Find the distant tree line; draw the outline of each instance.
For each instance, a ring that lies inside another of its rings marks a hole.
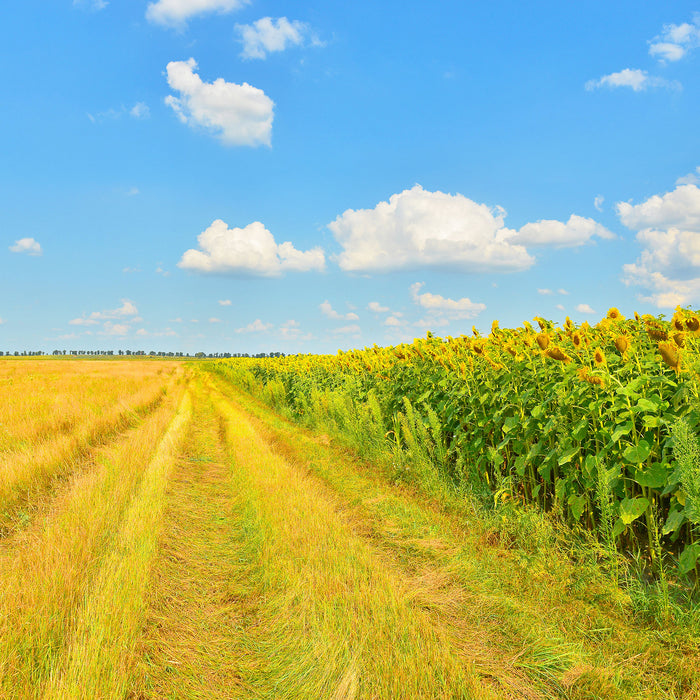
[[[31,356],[45,356],[49,355],[56,356],[137,356],[152,357],[203,358],[210,359],[240,357],[268,358],[285,357],[283,352],[258,353],[253,355],[246,353],[209,353],[199,352],[192,355],[188,353],[178,352],[152,351],[148,352],[140,350],[136,351],[128,350],[56,350],[50,353],[42,351],[0,351],[0,356],[26,357]]]

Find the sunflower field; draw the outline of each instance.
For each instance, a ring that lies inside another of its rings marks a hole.
[[[700,554],[700,452],[696,435],[700,430],[700,321],[694,311],[677,307],[672,319],[636,315],[628,320],[614,307],[596,326],[567,321],[560,327],[540,317],[515,329],[500,328],[495,320],[490,334],[440,338],[430,334],[409,344],[348,351],[332,356],[301,355],[276,358],[221,360],[213,368],[216,372],[248,388],[297,419],[353,436],[358,447],[384,442],[396,453],[427,455],[443,478],[458,488],[490,493],[495,500],[535,504],[574,525],[586,528],[620,551],[644,556],[651,562],[673,558],[682,574],[695,575]],[[410,459],[404,459],[405,471],[410,475]]]

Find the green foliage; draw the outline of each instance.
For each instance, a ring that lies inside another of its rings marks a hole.
[[[495,329],[488,337],[437,338],[431,334],[410,344],[323,356],[222,360],[210,368],[238,382],[277,405],[284,396],[286,411],[295,418],[334,432],[361,450],[377,452],[389,445],[397,472],[403,479],[431,479],[436,475],[451,486],[478,492],[490,490],[492,500],[530,503],[599,534],[608,547],[642,555],[653,562],[656,550],[680,559],[683,572],[692,569],[700,555],[693,529],[700,521],[700,449],[693,435],[700,430],[698,375],[695,368],[700,366],[700,322],[692,311],[679,309],[671,321],[650,317],[624,320],[615,309],[593,329],[587,324],[577,327],[568,321],[562,329],[541,318],[539,335],[529,324],[517,329]]]

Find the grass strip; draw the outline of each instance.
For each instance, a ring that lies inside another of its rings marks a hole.
[[[186,392],[174,417],[146,469],[138,492],[130,502],[119,529],[113,548],[103,561],[92,588],[80,608],[71,640],[55,673],[46,685],[43,696],[47,700],[110,698],[123,697],[127,690],[133,645],[142,622],[146,589],[160,529],[165,489],[192,411],[191,394]]]

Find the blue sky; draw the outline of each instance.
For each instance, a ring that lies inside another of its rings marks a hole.
[[[427,332],[456,335],[490,327],[493,318],[510,327],[539,314],[554,320],[597,321],[613,304],[624,312],[666,313],[678,304],[700,305],[700,5],[696,2],[415,2],[216,0],[27,0],[5,4],[0,28],[4,86],[0,122],[0,350],[127,349],[221,352],[316,352],[401,342]]]

